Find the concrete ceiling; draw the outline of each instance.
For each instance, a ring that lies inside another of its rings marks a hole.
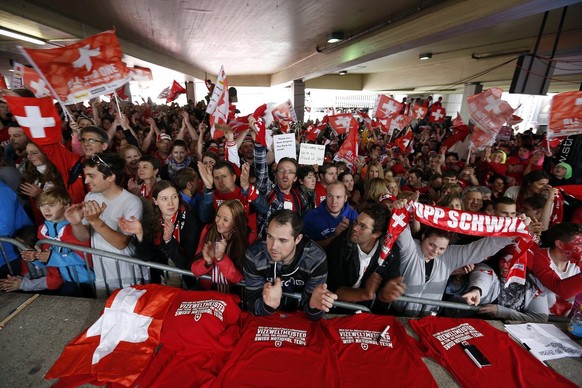
[[[301,78],[310,87],[380,91],[402,91],[412,93],[458,91],[468,82],[483,82],[485,87],[498,86],[508,89],[519,53],[533,51],[545,11],[550,11],[539,51],[541,55],[550,55],[564,6],[569,5],[556,53],[558,61],[549,91],[578,90],[582,81],[582,2],[563,0],[468,0],[464,1],[444,0],[393,0],[389,1],[369,0],[196,0],[102,0],[98,1],[40,0],[35,1],[3,0],[0,4],[0,26],[42,38],[55,45],[64,45],[114,26],[130,65],[146,65],[150,63],[169,68],[183,74],[183,80],[213,78],[223,64],[232,86],[270,86],[284,84]],[[6,73],[9,58],[24,61],[16,49],[16,44],[39,47],[0,36],[0,72]],[[333,31],[342,31],[347,39],[336,45],[326,44],[326,37]],[[431,60],[419,61],[420,53],[432,53]],[[341,70],[348,70],[347,76],[336,75]]]

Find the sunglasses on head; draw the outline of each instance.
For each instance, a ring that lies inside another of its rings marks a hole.
[[[112,170],[111,166],[107,163],[97,154],[93,154],[92,156],[91,154],[90,160],[97,164],[98,165],[103,165],[108,168],[111,173],[112,171]]]

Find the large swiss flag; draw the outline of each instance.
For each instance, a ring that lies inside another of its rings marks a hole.
[[[505,101],[501,99],[503,90],[499,88],[492,88],[481,93],[467,97],[469,114],[471,118],[475,123],[476,127],[471,138],[471,142],[478,148],[493,142],[497,134],[501,128],[512,116],[514,109]]]
[[[582,133],[582,91],[574,91],[572,92],[566,92],[555,95],[552,99],[549,121],[549,127],[547,133],[548,138],[566,137],[572,135],[576,135]]]
[[[397,101],[392,98],[385,95],[378,95],[374,105],[373,114],[376,119],[385,118],[393,118],[397,116],[401,111],[404,105]]]
[[[357,131],[359,125],[357,121],[353,116],[353,114],[349,113],[340,114],[329,116],[329,124],[333,129],[337,135],[341,135],[353,130]]]
[[[95,35],[69,46],[47,49],[19,48],[28,60],[52,88],[60,101],[66,104],[71,104],[87,100],[100,95],[111,93],[115,90],[131,80],[132,74],[122,60],[122,51],[114,31],[110,30]]]
[[[59,143],[62,137],[61,124],[61,119],[50,97],[37,98],[5,96],[6,101],[12,113],[29,139],[33,140],[37,145],[54,144]]]
[[[61,386],[73,386],[88,383],[99,385],[114,383],[126,386],[132,385],[141,374],[154,355],[154,352],[160,341],[160,334],[163,320],[174,299],[182,291],[176,288],[152,284],[129,287],[115,291],[107,301],[101,317],[89,328],[65,347],[62,354],[44,377],[48,379],[61,378]]]

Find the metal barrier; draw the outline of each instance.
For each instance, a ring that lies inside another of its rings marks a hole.
[[[88,268],[88,263],[86,254],[90,254],[104,257],[136,265],[142,267],[147,267],[157,269],[163,271],[196,278],[211,280],[210,275],[205,275],[197,277],[190,271],[154,262],[147,262],[131,257],[107,251],[77,245],[50,239],[43,239],[36,242],[36,246],[44,245],[44,244],[71,249],[85,254],[85,260]],[[402,302],[414,303],[472,311],[478,311],[478,307],[459,303],[413,297],[404,295],[397,299]],[[343,308],[355,311],[368,312],[372,311],[366,306],[348,302],[334,301],[334,307]],[[30,249],[29,247],[12,238],[0,237],[0,242],[7,242],[12,244],[23,250]],[[284,292],[283,295],[290,298],[301,300],[302,295],[298,293],[290,293]],[[137,276],[134,276],[135,284],[139,284]],[[244,287],[244,281],[236,285]],[[93,282],[93,288],[95,292],[95,285]],[[139,280],[143,283],[143,278]],[[7,258],[5,254],[5,262]],[[109,289],[107,293],[110,294]]]

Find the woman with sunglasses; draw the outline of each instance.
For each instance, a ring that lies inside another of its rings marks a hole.
[[[146,207],[142,223],[135,218],[127,219],[123,218],[119,219],[119,225],[125,233],[134,234],[137,240],[136,245],[136,254],[140,259],[167,264],[170,258],[179,269],[189,269],[195,254],[200,234],[200,224],[197,217],[181,199],[180,193],[173,183],[163,180],[156,183],[152,191],[152,203]],[[161,283],[161,272],[157,270],[152,270],[152,283]],[[196,285],[194,277],[184,276],[183,280],[190,289]]]
[[[247,224],[246,212],[241,202],[237,200],[230,200],[221,204],[217,210],[214,222],[206,226],[203,231],[198,246],[196,258],[190,269],[197,277],[208,274],[211,276],[211,282],[203,280],[199,284],[206,289],[212,288],[224,292],[228,292],[231,284],[236,284],[244,278],[242,270],[244,256],[247,249],[256,239],[256,234]]]

